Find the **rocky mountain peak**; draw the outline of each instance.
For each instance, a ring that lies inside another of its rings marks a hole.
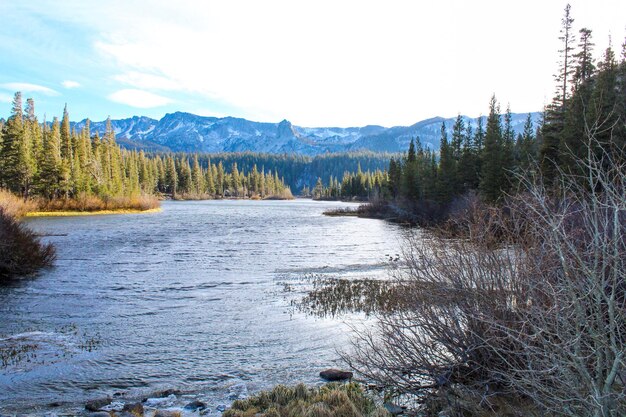
[[[112,125],[119,143],[126,148],[156,151],[211,152],[241,152],[245,151],[275,153],[293,153],[307,155],[315,155],[330,152],[344,152],[362,150],[369,150],[377,152],[405,152],[410,140],[419,137],[423,146],[437,150],[439,146],[441,122],[444,122],[450,134],[455,118],[446,119],[439,117],[430,118],[408,126],[395,126],[390,128],[374,125],[344,128],[332,127],[303,127],[295,126],[286,119],[276,123],[266,123],[250,121],[242,118],[228,117],[221,118],[201,116],[183,112],[167,113],[161,120],[136,116],[126,119],[112,120]],[[516,133],[521,132],[527,114],[513,114],[513,127]],[[105,130],[105,122],[95,122],[91,121],[91,132],[102,135]],[[477,120],[465,117],[465,121],[475,127]],[[72,124],[79,130],[84,127],[85,121]],[[539,117],[539,113],[532,113],[535,124]]]

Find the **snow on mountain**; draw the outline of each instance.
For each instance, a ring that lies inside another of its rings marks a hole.
[[[439,147],[441,123],[445,123],[449,138],[455,118],[446,119],[439,117],[424,120],[409,126],[398,126],[387,128],[375,125],[345,128],[331,127],[296,127],[286,120],[276,123],[266,123],[250,121],[241,118],[227,117],[221,118],[200,116],[188,113],[177,112],[171,114],[167,114],[160,120],[136,116],[131,118],[111,121],[118,142],[126,148],[156,151],[215,152],[240,152],[247,151],[273,153],[294,153],[307,155],[362,150],[369,150],[377,152],[400,152],[406,150],[411,139],[419,137],[423,146],[435,149]],[[512,126],[516,134],[522,131],[528,114],[512,114]],[[91,131],[102,135],[105,130],[105,122],[91,122]],[[463,116],[465,122],[470,124],[475,132],[477,120]],[[74,124],[78,130],[84,128],[86,120]],[[540,114],[533,112],[532,117],[536,125]],[[487,125],[483,116],[483,126]]]

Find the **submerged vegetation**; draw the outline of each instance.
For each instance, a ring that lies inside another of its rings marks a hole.
[[[223,417],[353,417],[390,417],[391,415],[385,408],[376,406],[373,400],[369,398],[360,385],[356,383],[331,383],[319,388],[309,388],[302,384],[291,387],[280,385],[276,386],[270,391],[265,391],[244,400],[236,400],[230,408],[223,413]]]

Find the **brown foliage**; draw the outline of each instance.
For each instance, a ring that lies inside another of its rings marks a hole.
[[[31,274],[39,270],[40,268],[52,265],[55,256],[54,247],[50,244],[42,244],[34,233],[22,224],[14,217],[5,212],[4,208],[0,208],[0,284],[8,281],[11,279]]]
[[[0,209],[10,216],[17,218],[22,218],[27,212],[36,211],[37,205],[34,201],[21,198],[6,190],[0,189]]]
[[[561,173],[558,188],[545,189],[541,181],[525,180],[526,191],[510,198],[504,206],[488,207],[475,200],[465,205],[462,219],[441,233],[429,234],[419,231],[408,235],[404,249],[403,261],[393,273],[397,308],[379,310],[376,329],[358,329],[351,353],[344,356],[351,366],[365,376],[401,394],[455,393],[474,402],[475,411],[459,405],[463,415],[480,415],[477,410],[493,415],[501,415],[503,407],[497,403],[505,398],[531,405],[538,415],[601,416],[626,415],[626,354],[626,166],[622,160],[610,160],[610,155],[604,154],[579,161],[587,176],[582,178]],[[448,399],[448,404],[464,404],[463,399]]]
[[[62,198],[49,200],[39,200],[37,205],[39,211],[90,211],[113,210],[125,209],[138,210],[147,210],[159,207],[160,203],[157,197],[145,194],[134,196],[108,197],[99,197],[82,193],[75,198],[67,199]]]

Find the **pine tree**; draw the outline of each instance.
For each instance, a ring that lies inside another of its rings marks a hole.
[[[177,194],[178,177],[173,157],[171,155],[166,158],[165,181],[165,192],[171,194],[174,199]]]
[[[457,173],[457,184],[459,184],[460,192],[464,192],[478,188],[480,170],[478,160],[478,153],[474,141],[474,135],[470,124],[468,122],[461,153],[461,157],[459,161]]]
[[[61,155],[61,150],[60,127],[58,119],[55,117],[52,124],[52,131],[44,133],[44,146],[43,157],[40,168],[37,182],[40,194],[49,199],[59,197],[59,186],[61,179],[61,169],[62,164]]]
[[[401,196],[410,201],[418,201],[420,198],[420,182],[419,184],[420,176],[418,169],[416,146],[413,140],[411,140],[406,158],[402,170]],[[416,140],[419,144],[419,140],[417,137]]]
[[[561,136],[559,164],[566,172],[576,174],[581,170],[576,161],[586,157],[586,144],[584,139],[586,135],[586,129],[585,125],[589,120],[590,114],[588,109],[592,104],[593,83],[592,78],[595,72],[595,67],[592,56],[593,44],[591,40],[591,30],[584,28],[580,30],[581,36],[579,46],[579,52],[573,55],[576,63],[574,78],[572,98],[567,102]]]
[[[529,112],[525,123],[523,132],[519,137],[516,145],[518,152],[521,170],[522,172],[526,172],[533,164],[537,156],[537,152],[534,134],[534,129],[531,115]]]
[[[223,165],[221,161],[219,161],[218,166],[217,164],[216,171],[217,171],[215,177],[217,181],[216,184],[217,194],[220,196],[224,196],[225,185],[226,183],[225,179],[225,175]]]
[[[620,120],[619,102],[624,100],[624,97],[619,97],[618,92],[625,90],[619,85],[625,81],[620,79],[619,67],[613,49],[609,44],[605,51],[602,61],[598,63],[598,72],[595,78],[595,85],[591,97],[591,105],[586,120],[588,124],[595,127],[594,136],[598,143],[602,144],[603,148],[615,157],[615,150],[623,149],[624,139],[623,135],[619,133],[624,124],[624,120]]]
[[[401,184],[402,172],[401,161],[396,161],[393,157],[390,159],[388,171],[389,179],[390,194],[394,199],[398,197]],[[343,192],[343,186],[342,189]]]
[[[586,28],[579,29],[580,38],[578,46],[579,50],[573,57],[576,63],[574,74],[574,86],[577,88],[591,78],[595,71],[595,66],[593,60],[593,52],[592,31]]]
[[[507,104],[507,109],[504,117],[503,144],[502,164],[505,169],[505,173],[507,181],[503,183],[503,191],[508,191],[510,185],[513,180],[514,176],[517,171],[517,166],[519,162],[519,159],[515,157],[515,136],[512,124],[512,116],[510,106]]]
[[[462,115],[458,114],[452,129],[452,137],[450,143],[453,158],[457,162],[459,161],[461,156],[464,139],[464,135],[466,130],[464,121]]]
[[[557,176],[558,168],[561,164],[561,153],[566,114],[566,108],[569,96],[568,84],[573,72],[573,67],[571,63],[574,40],[572,29],[573,19],[570,14],[571,6],[567,3],[562,21],[561,34],[559,39],[562,43],[560,67],[559,71],[555,77],[557,81],[557,91],[552,103],[546,109],[542,134],[542,143],[540,151],[540,160],[544,183],[550,186]]]
[[[574,21],[570,14],[571,8],[570,4],[567,4],[564,11],[564,15],[562,19],[561,35],[559,39],[562,43],[563,47],[559,52],[561,55],[561,68],[556,77],[557,81],[560,83],[561,89],[557,94],[557,98],[560,98],[560,105],[563,110],[565,107],[570,93],[568,86],[570,80],[574,73],[572,62],[574,45],[575,41],[574,34],[572,30],[572,25]]]
[[[236,162],[232,164],[231,173],[231,177],[230,188],[234,196],[239,196],[239,194],[241,190],[241,182],[239,176],[239,172],[237,167],[237,163]]]
[[[2,151],[0,155],[2,184],[10,190],[27,198],[29,194],[33,176],[35,169],[35,161],[32,154],[32,140],[29,129],[25,128],[22,104],[22,96],[20,92],[16,92],[14,98],[12,112],[3,128],[3,140]]]
[[[505,182],[505,173],[503,163],[503,144],[502,131],[498,104],[494,95],[491,99],[490,104],[490,112],[487,121],[487,125],[483,152],[482,157],[482,168],[480,184],[480,190],[485,200],[489,202],[496,202],[501,197]]]
[[[198,155],[194,154],[192,173],[193,192],[197,195],[204,194],[206,187],[203,173],[198,160]]]
[[[438,199],[442,202],[449,202],[458,190],[456,187],[456,162],[454,156],[454,151],[453,144],[448,143],[446,131],[445,123],[442,123],[441,130],[440,153],[440,158],[438,174],[438,184],[437,186],[439,194]]]
[[[72,144],[70,130],[70,121],[66,103],[63,112],[63,116],[61,122],[61,132],[60,130],[61,138],[61,157],[66,161],[70,161],[72,158]],[[108,121],[110,125],[110,117]]]

